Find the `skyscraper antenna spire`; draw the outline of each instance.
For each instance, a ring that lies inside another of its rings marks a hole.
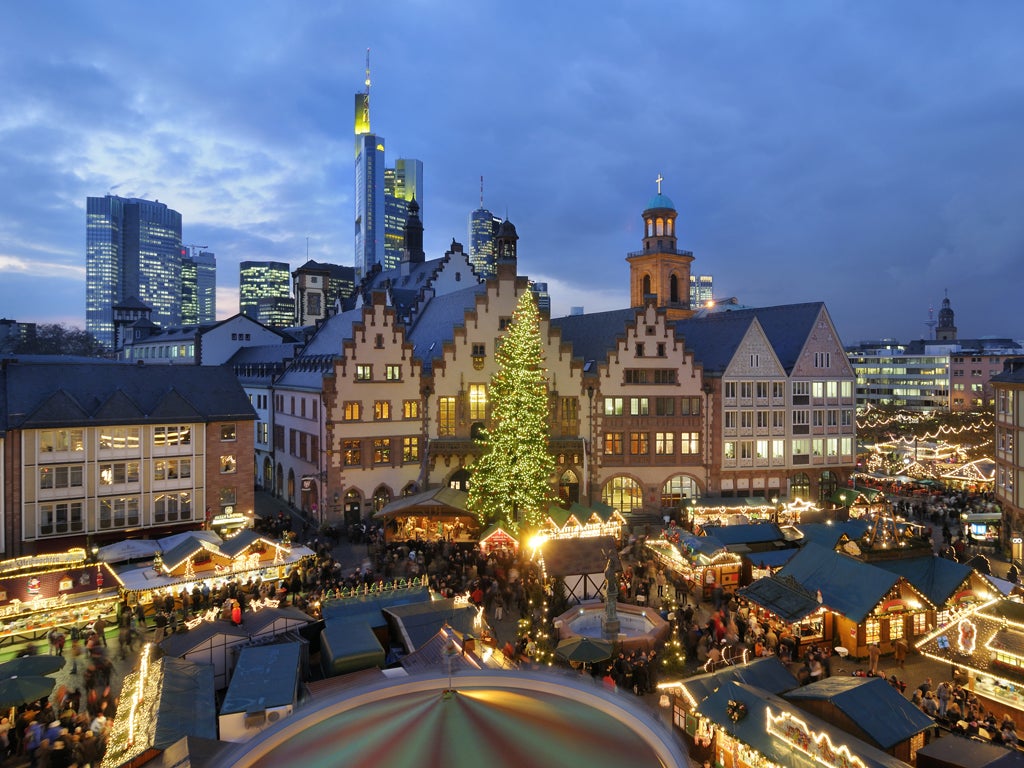
[[[484,178],[482,174],[480,177],[480,208],[483,208],[483,180]]]
[[[367,48],[366,53],[365,85],[367,98],[369,98],[371,82],[370,69],[370,48]]]

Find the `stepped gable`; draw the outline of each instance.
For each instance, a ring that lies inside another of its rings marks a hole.
[[[561,342],[571,344],[573,358],[582,360],[586,363],[596,362],[603,363],[607,361],[609,354],[617,348],[620,339],[625,338],[628,326],[635,324],[638,313],[642,313],[645,308],[629,308],[581,315],[574,315],[550,319],[550,329],[559,331]]]

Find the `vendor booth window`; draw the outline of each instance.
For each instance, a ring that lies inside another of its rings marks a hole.
[[[913,615],[913,635],[916,636],[923,634],[927,631],[927,614],[923,612],[920,612]]]
[[[889,622],[889,638],[891,641],[904,637],[904,620],[902,615],[898,616],[890,617]]]
[[[865,622],[865,644],[880,643],[880,629],[881,623],[879,619],[867,619]]]

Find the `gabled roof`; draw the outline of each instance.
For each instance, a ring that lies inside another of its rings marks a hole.
[[[779,526],[774,523],[752,523],[737,525],[724,525],[710,524],[702,527],[702,533],[706,536],[711,536],[727,546],[741,544],[773,542],[777,541],[782,542],[786,540]]]
[[[772,656],[756,658],[745,664],[726,667],[716,672],[692,676],[684,679],[678,684],[699,703],[728,681],[739,681],[777,695],[797,687],[799,682],[787,666],[776,656]]]
[[[803,535],[807,544],[812,542],[830,549],[834,549],[844,534],[853,541],[862,537],[867,531],[869,527],[869,520],[862,518],[836,523],[816,523],[800,524],[796,527]]]
[[[456,605],[454,599],[449,598],[441,600],[391,606],[384,609],[386,615],[393,618],[398,627],[398,632],[407,653],[415,651],[446,626],[450,627],[463,634],[473,632],[478,609],[471,605]]]
[[[675,329],[685,337],[687,347],[694,350],[696,360],[700,362],[705,372],[721,374],[731,362],[751,323],[756,319],[764,331],[777,358],[787,374],[791,374],[824,306],[822,302],[815,302],[725,311],[677,321]]]
[[[887,750],[934,726],[934,721],[909,701],[895,688],[882,678],[876,677],[832,676],[794,689],[784,695],[784,699],[799,704],[803,701],[827,701],[843,712],[883,750]]]
[[[968,566],[949,559],[935,556],[925,556],[912,558],[875,561],[875,566],[903,577],[930,600],[935,606],[943,606],[957,592],[967,588],[974,571]]]
[[[9,360],[0,365],[0,400],[6,407],[5,419],[0,429],[37,428],[58,423],[63,426],[154,423],[182,419],[191,421],[252,420],[256,416],[248,397],[230,368],[225,366],[171,366],[100,362],[94,363],[70,362],[60,356],[44,362]]]
[[[868,768],[906,768],[906,763],[820,719],[797,708],[792,704],[759,688],[732,681],[727,681],[699,704],[696,711],[720,726],[727,727],[730,735],[753,748],[771,762],[791,768],[811,768],[819,763],[768,731],[766,725],[768,712],[777,717],[784,712],[796,717],[816,733],[827,734],[834,745],[844,744]],[[742,702],[747,708],[747,715],[735,723],[728,714],[730,702]]]
[[[791,576],[776,574],[758,579],[737,592],[749,601],[758,605],[773,614],[790,623],[798,621],[815,612],[820,606],[815,594],[806,588]]]
[[[442,514],[465,515],[467,511],[468,496],[466,492],[445,486],[439,486],[432,489],[408,496],[402,496],[384,506],[374,517],[389,517],[394,515],[414,512],[421,513],[428,510],[431,514]]]
[[[474,283],[461,290],[433,297],[413,319],[411,327],[407,332],[406,339],[414,345],[414,357],[422,361],[424,372],[432,370],[433,361],[442,356],[444,343],[454,339],[454,329],[465,325],[466,312],[475,309],[478,296],[486,295],[486,284]]]
[[[826,548],[812,542],[805,545],[782,569],[778,574],[769,578],[789,577],[812,593],[816,590],[821,592],[823,605],[857,623],[865,619],[882,599],[902,578],[898,575]]]
[[[173,548],[163,553],[162,557],[166,570],[172,571],[181,566],[189,558],[204,550],[213,551],[218,547],[203,538],[190,535],[176,544]]]

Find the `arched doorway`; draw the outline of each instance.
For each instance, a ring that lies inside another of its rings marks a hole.
[[[462,468],[453,473],[449,480],[449,487],[453,489],[468,492],[470,478],[471,476],[469,471],[465,468]]]
[[[568,469],[562,473],[559,482],[559,487],[558,491],[560,500],[568,504],[578,503],[580,499],[579,494],[579,479],[575,471]]]
[[[819,477],[819,487],[818,494],[819,504],[824,505],[825,502],[829,501],[832,496],[839,487],[839,480],[836,474],[828,470],[824,470]]]
[[[602,502],[612,507],[621,514],[629,513],[642,510],[643,504],[643,495],[641,486],[634,479],[624,476],[618,476],[610,479],[602,489]]]
[[[695,480],[687,475],[677,475],[668,479],[662,486],[661,505],[663,511],[673,510],[678,513],[690,500],[700,497],[700,490]]]
[[[273,463],[270,457],[265,457],[263,465],[262,478],[261,482],[265,490],[272,492],[275,490],[274,483]]]
[[[293,469],[288,470],[286,501],[294,505],[296,497],[296,483],[294,471]]]
[[[283,468],[281,464],[278,464],[276,471],[276,481],[274,487],[274,493],[279,497],[284,487],[283,474]]]
[[[349,489],[344,496],[344,518],[346,527],[357,524],[361,521],[362,501],[361,495],[356,489]]]
[[[789,481],[789,496],[790,502],[799,499],[809,502],[811,493],[810,480],[807,474],[801,472],[791,477]]]

